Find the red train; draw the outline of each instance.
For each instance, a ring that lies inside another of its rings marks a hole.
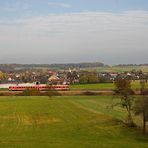
[[[48,85],[50,86],[46,85],[36,85],[32,86],[11,86],[9,87],[9,91],[23,91],[27,89],[37,89],[41,91],[55,90],[58,91],[66,91],[70,89],[69,85],[50,85],[52,86]]]

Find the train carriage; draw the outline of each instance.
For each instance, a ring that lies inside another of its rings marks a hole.
[[[47,91],[51,90],[62,91],[66,91],[70,89],[69,86],[70,85],[48,85],[50,86],[46,85],[37,85],[33,86],[11,86],[9,87],[9,91],[23,91],[27,89],[37,89],[41,91]]]

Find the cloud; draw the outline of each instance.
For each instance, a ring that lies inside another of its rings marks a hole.
[[[142,63],[147,62],[148,49],[148,44],[147,40],[148,36],[148,11],[127,11],[119,13],[95,12],[85,12],[65,14],[52,14],[47,16],[17,20],[9,22],[0,22],[0,43],[1,59],[5,60],[10,55],[15,58],[16,61],[20,61],[21,58],[25,60],[26,58],[26,62],[35,63],[41,61],[43,63],[64,62],[87,61],[103,61],[106,63]]]
[[[57,7],[70,8],[72,6],[70,4],[66,3],[60,3],[50,2],[49,1],[48,6],[53,7]]]

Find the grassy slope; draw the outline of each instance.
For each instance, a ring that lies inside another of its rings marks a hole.
[[[138,147],[147,147],[148,143],[147,138],[145,138],[134,129],[129,129],[123,126],[117,119],[120,119],[124,117],[125,113],[122,109],[118,107],[115,110],[107,111],[106,106],[112,102],[111,98],[103,97],[76,97],[55,97],[51,99],[44,97],[1,97],[0,100],[0,147],[20,147],[26,147],[24,148],[33,147],[38,148],[36,147],[67,148],[71,148],[75,147],[79,148],[83,148],[114,147]]]

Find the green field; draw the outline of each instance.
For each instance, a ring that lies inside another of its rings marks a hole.
[[[122,66],[124,67],[120,66],[111,66],[109,67],[102,67],[88,68],[83,68],[80,70],[91,71],[106,72],[125,72],[135,70],[137,71],[142,70],[144,72],[148,72],[148,66]]]
[[[97,84],[75,84],[70,86],[71,90],[99,90],[97,89],[102,90],[108,90],[116,88],[115,87],[113,83],[99,83]],[[131,83],[133,89],[140,89],[140,83],[137,81]],[[147,84],[148,86],[148,83]]]
[[[70,86],[70,89],[73,90],[94,90],[101,89],[99,90],[108,89],[114,89],[114,84],[112,83],[100,83],[96,84],[75,84]]]
[[[112,101],[111,97],[100,97],[96,96],[90,97],[72,97],[55,97],[51,98],[45,97],[1,97],[0,100],[0,147],[5,148],[5,147],[9,148],[13,147],[22,148],[82,148],[96,148],[103,147],[120,148],[124,147],[135,148],[141,148],[148,147],[148,137],[142,136],[141,131],[134,128],[132,129],[128,128],[121,123],[119,119],[123,119],[127,113],[119,107],[109,111],[106,108]]]

